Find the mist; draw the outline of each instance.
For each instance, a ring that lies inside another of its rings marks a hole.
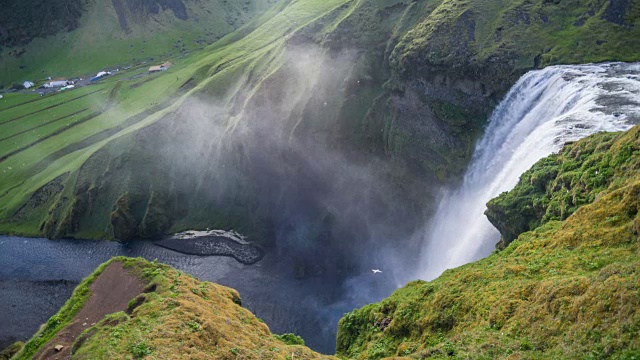
[[[219,226],[238,230],[275,257],[277,270],[299,287],[301,314],[260,314],[275,331],[300,332],[310,346],[325,352],[333,351],[337,322],[344,313],[362,305],[380,300],[408,281],[419,255],[419,239],[414,235],[424,222],[423,195],[428,189],[415,193],[408,192],[389,157],[365,152],[351,144],[354,130],[344,124],[344,100],[366,71],[362,66],[357,52],[345,51],[331,55],[313,46],[290,46],[283,53],[281,67],[264,79],[245,76],[225,89],[214,89],[220,96],[208,96],[206,90],[189,98],[180,109],[135,135],[135,142],[120,156],[109,161],[117,167],[127,153],[144,154],[128,160],[127,167],[118,171],[122,178],[147,179],[138,184],[128,184],[129,188],[148,190],[151,195],[137,196],[129,190],[133,210],[155,201],[170,210],[172,223],[190,222],[213,228]],[[300,321],[314,321],[316,330],[282,328],[269,319],[278,316],[298,316]],[[372,274],[373,268],[382,270],[382,274]],[[280,291],[274,287],[264,291]]]

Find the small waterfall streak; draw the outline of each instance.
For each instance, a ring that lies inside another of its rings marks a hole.
[[[444,191],[436,213],[425,233],[418,278],[431,280],[439,276],[443,271],[477,260],[490,254],[501,236],[484,215],[487,202],[501,193],[512,189],[517,183],[521,174],[542,158],[560,150],[564,144],[601,131],[620,131],[628,129],[640,121],[640,64],[609,63],[571,66],[555,66],[526,73],[510,91],[491,116],[483,137],[477,144],[474,155],[460,188]]]

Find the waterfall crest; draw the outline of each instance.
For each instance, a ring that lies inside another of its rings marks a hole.
[[[436,214],[425,231],[418,278],[430,280],[436,278],[446,269],[456,267],[489,255],[501,236],[484,215],[487,202],[501,193],[512,189],[517,183],[521,174],[542,158],[560,150],[563,144],[603,131],[619,131],[626,130],[640,122],[640,64],[607,63],[585,65],[555,66],[526,73],[509,92],[491,116],[483,137],[476,146],[475,153],[460,188],[444,190]]]

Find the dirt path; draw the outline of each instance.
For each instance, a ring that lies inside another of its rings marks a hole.
[[[126,271],[121,262],[112,262],[90,286],[92,294],[84,306],[73,319],[71,323],[61,331],[35,355],[34,359],[42,360],[69,359],[71,355],[71,346],[79,335],[86,329],[99,321],[106,315],[127,309],[129,301],[142,292],[144,288],[144,283]],[[56,352],[54,348],[57,345],[64,345],[62,351]]]

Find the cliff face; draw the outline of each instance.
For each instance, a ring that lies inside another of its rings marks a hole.
[[[414,281],[383,301],[346,314],[339,323],[337,350],[338,357],[359,359],[402,358],[580,358],[584,357],[626,359],[640,356],[640,342],[638,338],[640,295],[637,290],[640,286],[640,214],[639,210],[640,180],[637,146],[640,126],[625,133],[598,134],[569,145],[559,154],[540,161],[528,174],[551,164],[565,170],[572,169],[584,185],[593,183],[602,170],[606,178],[615,173],[613,181],[571,189],[573,198],[591,191],[595,196],[584,196],[584,203],[575,207],[563,220],[551,219],[520,235],[503,250],[477,262],[447,272],[432,282]],[[27,359],[35,355],[56,354],[51,347],[62,342],[72,359],[162,358],[188,354],[194,358],[297,358],[315,359],[327,358],[304,347],[301,339],[293,335],[273,335],[262,322],[240,306],[240,295],[232,289],[200,281],[166,266],[137,259],[116,258],[102,266],[81,283],[65,306],[27,343],[15,345],[20,350],[13,359]],[[537,181],[546,184],[548,203],[561,200],[567,189],[557,185],[559,177],[552,176]],[[526,175],[511,195],[516,198],[523,193],[518,189],[531,184],[532,176]],[[121,311],[94,319],[96,313],[105,309]],[[520,207],[520,203],[503,201],[503,206]],[[597,175],[588,164],[599,164]],[[78,320],[92,319],[80,327]]]
[[[580,142],[568,145],[558,154],[553,155],[538,163],[522,176],[519,183],[512,191],[502,194],[488,203],[487,217],[502,234],[501,246],[506,246],[524,232],[532,230],[548,222],[555,220],[565,220],[583,205],[591,203],[605,191],[613,191],[626,184],[625,179],[636,177],[639,169],[638,160],[639,145],[636,138],[637,130],[627,134],[602,133]]]
[[[7,146],[6,166],[14,162],[11,181],[0,184],[5,204],[0,211],[4,231],[60,237],[128,239],[190,228],[236,228],[264,241],[275,241],[287,248],[298,244],[303,257],[340,248],[353,252],[368,246],[372,238],[408,239],[432,208],[432,190],[443,184],[458,181],[471,155],[474,142],[497,101],[524,71],[549,64],[611,60],[631,60],[639,58],[638,4],[594,1],[552,2],[540,0],[511,2],[458,0],[411,2],[396,0],[372,1],[282,1],[237,31],[183,61],[180,69],[149,81],[124,78],[111,89],[110,102],[94,120],[54,136],[45,143],[38,140],[24,149]],[[63,189],[54,193],[47,191],[53,182]],[[47,153],[46,163],[31,155]],[[62,163],[72,153],[75,161]],[[58,109],[72,109],[64,103]]]
[[[435,357],[480,358],[581,358],[588,355],[598,358],[628,358],[640,355],[640,343],[635,335],[640,319],[637,309],[640,299],[637,292],[640,264],[638,260],[639,236],[638,196],[640,188],[637,145],[640,127],[625,133],[596,135],[567,146],[561,153],[542,160],[522,177],[516,189],[492,201],[490,216],[496,224],[525,224],[516,231],[501,229],[519,236],[503,250],[477,262],[447,272],[432,282],[412,282],[383,301],[349,313],[340,322],[337,343],[338,355],[351,358],[370,359],[397,356],[413,358]]]

